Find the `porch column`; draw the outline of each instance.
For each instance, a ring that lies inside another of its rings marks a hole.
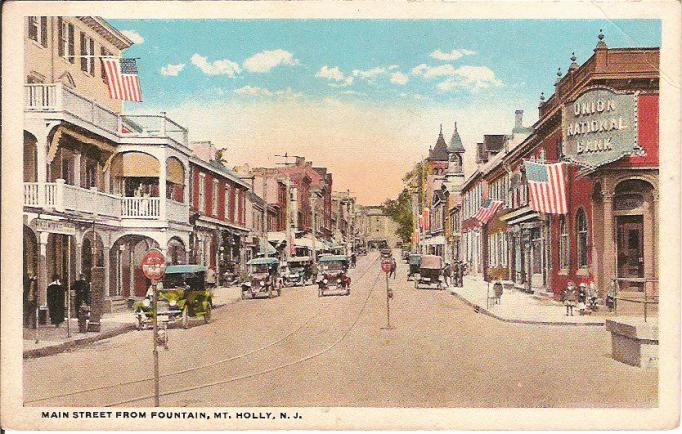
[[[164,154],[163,157],[159,159],[160,166],[159,179],[159,206],[160,206],[159,210],[160,214],[159,216],[160,220],[165,220],[167,213],[166,206],[167,208],[167,199],[166,201],[167,189],[166,183],[167,177],[167,160]]]
[[[73,157],[74,173],[74,185],[79,188],[82,187],[81,182],[81,154],[80,152],[76,152]]]
[[[129,297],[135,297],[134,273],[135,269],[134,258],[134,250],[135,244],[132,242],[128,243],[129,259]]]
[[[47,251],[48,232],[38,232],[39,251],[38,264],[37,287],[38,285],[38,302],[41,306],[46,304],[46,290],[48,282],[47,257],[46,256]]]
[[[75,247],[75,254],[76,258],[75,265],[75,272],[77,277],[82,271],[82,240],[79,240],[76,236],[74,245]]]
[[[604,259],[603,266],[603,283],[600,288],[605,294],[610,288],[612,279],[616,277],[615,261],[617,252],[615,243],[614,234],[613,194],[604,194],[603,197],[603,250],[602,254]]]
[[[47,149],[49,145],[47,133],[48,129],[46,127],[43,134],[37,134],[36,137],[37,140],[36,145],[36,162],[37,168],[36,173],[37,177],[36,181],[39,183],[43,183],[47,182]]]
[[[649,295],[654,295],[653,290],[658,286],[650,281],[656,277],[655,253],[657,245],[655,225],[655,217],[656,219],[654,193],[648,197],[646,197],[643,206],[643,250],[644,272],[644,276],[647,280],[644,287]]]
[[[110,252],[111,246],[103,244],[103,250],[104,284],[104,296],[108,298],[111,294],[110,293]]]

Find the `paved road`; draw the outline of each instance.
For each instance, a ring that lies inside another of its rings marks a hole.
[[[657,370],[644,371],[615,362],[609,356],[609,335],[602,329],[519,325],[504,323],[477,313],[444,291],[416,290],[406,279],[407,265],[399,263],[397,280],[390,280],[396,294],[391,304],[393,330],[381,330],[385,322],[385,280],[376,253],[359,259],[357,268],[351,271],[354,291],[348,296],[318,298],[315,287],[285,289],[282,297],[270,300],[246,300],[215,311],[212,324],[170,330],[170,350],[160,352],[160,373],[169,375],[161,379],[161,406],[344,406],[411,407],[618,407],[656,406]],[[129,333],[68,353],[24,361],[25,401],[29,406],[151,406],[152,381],[146,380],[152,371],[151,331]],[[145,380],[129,384],[106,387],[136,380]]]

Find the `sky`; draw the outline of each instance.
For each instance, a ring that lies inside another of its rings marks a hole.
[[[220,148],[226,148],[229,165],[273,166],[284,161],[277,154],[299,155],[333,172],[333,190],[351,190],[361,204],[378,204],[402,191],[401,177],[434,146],[441,123],[448,142],[456,121],[466,149],[464,170],[473,171],[475,143],[485,134],[510,134],[516,109],[524,110],[524,124],[535,123],[540,92],[551,96],[558,68],[565,74],[573,51],[580,65],[592,55],[601,28],[608,47],[660,47],[660,22],[656,20],[120,20],[108,20],[136,43],[123,56],[137,57],[144,102],[125,104],[126,113],[164,113],[188,128],[190,140],[211,140]]]

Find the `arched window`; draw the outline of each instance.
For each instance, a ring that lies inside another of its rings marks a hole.
[[[559,237],[560,269],[569,269],[569,240],[568,227],[566,221],[566,217],[562,215],[560,218],[559,227],[560,232]]]
[[[583,209],[578,209],[576,216],[577,250],[578,268],[588,268],[588,227],[586,215]]]

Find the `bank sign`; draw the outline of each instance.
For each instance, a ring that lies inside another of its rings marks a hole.
[[[563,125],[563,132],[564,154],[567,159],[589,166],[596,167],[618,160],[624,156],[632,154],[637,143],[637,94],[622,94],[603,88],[586,91],[574,101],[564,105],[562,121]]]

